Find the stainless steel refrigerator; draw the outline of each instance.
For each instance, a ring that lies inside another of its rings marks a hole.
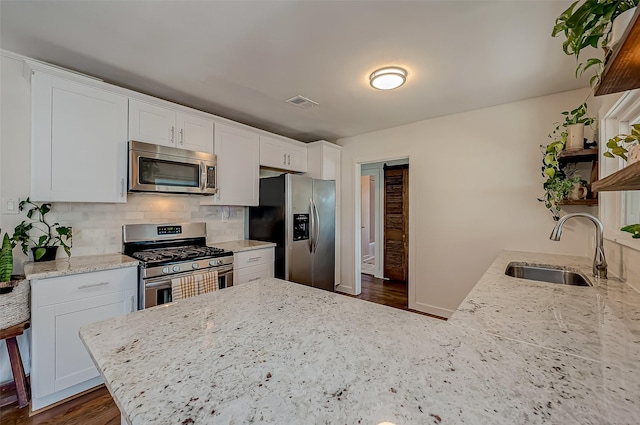
[[[256,240],[275,242],[275,277],[331,291],[335,291],[335,182],[290,174],[284,174],[280,176],[260,179],[260,197],[259,206],[249,208],[249,238]]]

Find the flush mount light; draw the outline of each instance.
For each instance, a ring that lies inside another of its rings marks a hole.
[[[372,87],[382,90],[390,90],[399,87],[405,83],[407,74],[407,71],[399,67],[386,67],[374,71],[370,76],[370,83]]]

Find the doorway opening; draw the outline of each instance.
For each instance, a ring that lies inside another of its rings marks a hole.
[[[360,183],[360,272],[357,278],[360,284],[357,297],[368,301],[408,310],[408,289],[409,285],[408,262],[409,237],[408,230],[409,221],[408,188],[409,168],[408,159],[361,164]]]

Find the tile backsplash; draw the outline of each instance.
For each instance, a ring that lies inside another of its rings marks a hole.
[[[53,203],[51,212],[48,216],[51,222],[56,222],[73,228],[72,256],[95,255],[122,251],[122,225],[135,223],[203,222],[207,223],[207,242],[217,242],[244,239],[244,207],[200,206],[200,196],[185,195],[140,194],[129,194],[127,204],[69,203]],[[65,256],[64,252],[60,249],[59,256]]]
[[[605,253],[610,272],[619,277],[637,291],[640,292],[640,252],[627,246],[608,240],[604,240]]]

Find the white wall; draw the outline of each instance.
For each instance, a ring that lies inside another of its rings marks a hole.
[[[585,255],[591,256],[594,230],[592,224],[578,221],[569,222],[560,242],[551,242],[548,237],[554,225],[551,215],[537,199],[542,195],[541,154],[539,146],[548,143],[547,134],[552,130],[554,122],[561,119],[560,111],[569,110],[582,103],[589,91],[582,89],[429,120],[339,140],[342,149],[342,281],[341,290],[355,293],[356,247],[355,214],[359,197],[359,163],[409,157],[409,283],[409,308],[444,316],[451,314],[486,270],[501,249]],[[596,215],[596,208],[583,208]],[[581,207],[573,207],[569,212],[580,211]]]
[[[217,242],[244,239],[244,207],[200,206],[198,196],[178,195],[134,194],[129,196],[127,204],[58,203],[54,203],[50,215],[51,220],[73,228],[74,233],[72,255],[76,256],[120,252],[122,247],[122,225],[126,223],[151,223],[201,221],[207,222],[208,242]],[[22,74],[22,60],[3,53],[0,57],[1,96],[0,105],[0,198],[17,197],[24,199],[29,195],[30,185],[30,83]],[[1,213],[0,226],[4,232],[13,233],[13,228],[27,216],[23,213],[16,215]],[[11,375],[3,342],[0,346],[0,383],[9,380]],[[14,251],[14,273],[22,273],[22,263],[26,258],[17,247]],[[18,338],[24,359],[29,358],[25,336]],[[223,210],[228,219],[222,223]],[[64,250],[59,250],[58,255],[64,257]],[[28,372],[28,360],[24,364]]]

